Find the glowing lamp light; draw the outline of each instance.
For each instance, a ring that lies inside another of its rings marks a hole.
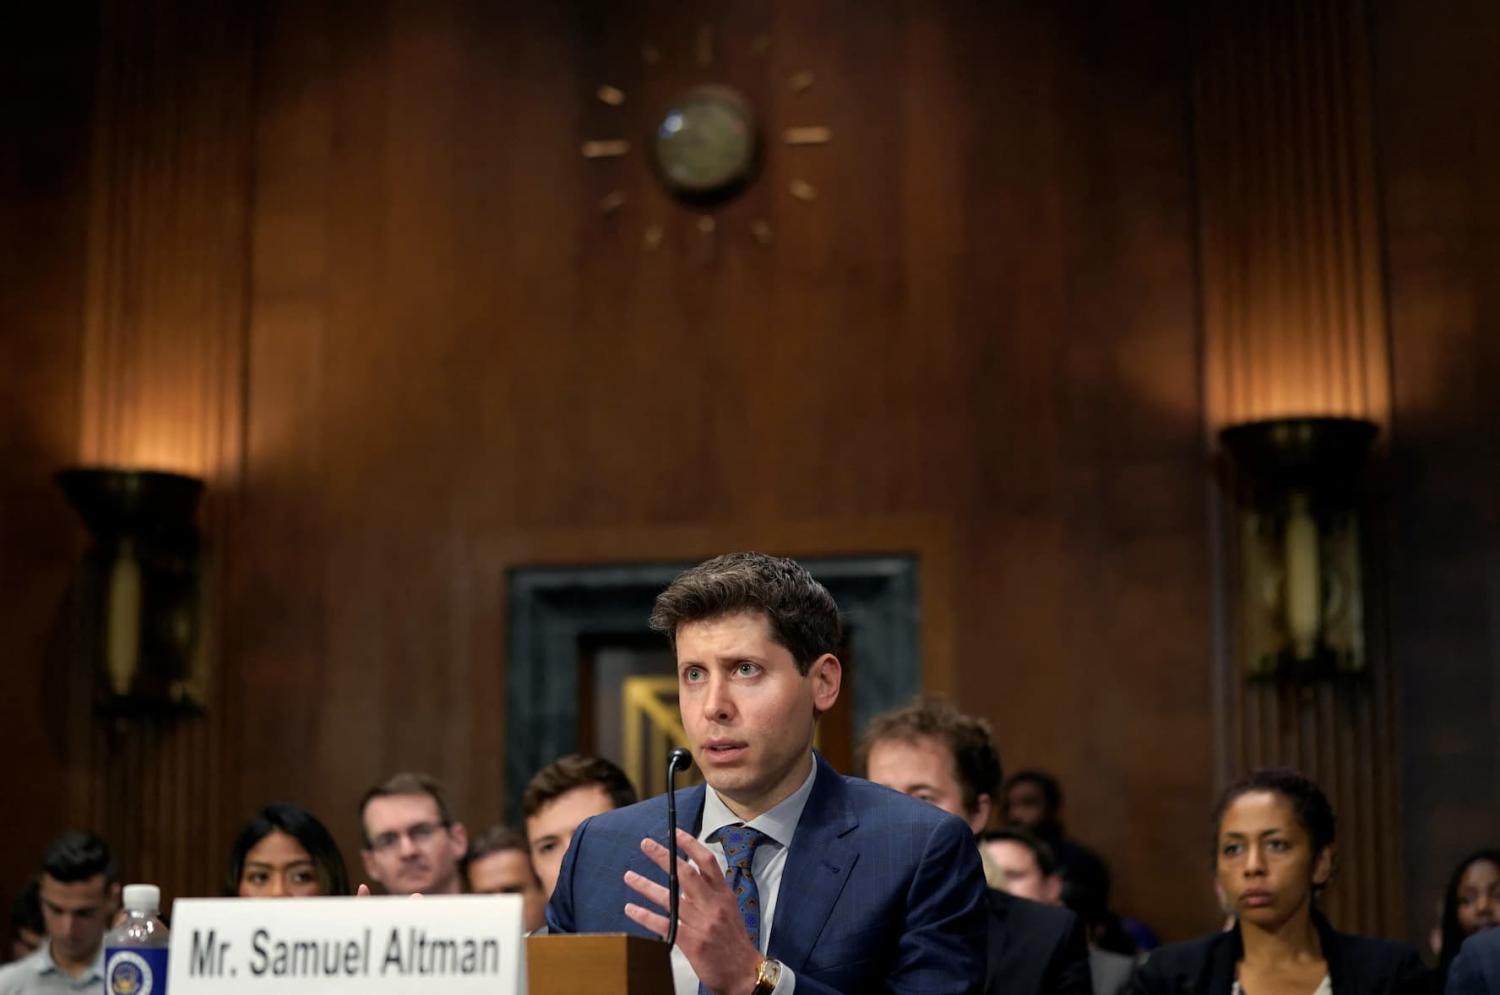
[[[196,690],[201,568],[197,510],[204,487],[202,480],[176,473],[121,468],[91,467],[62,470],[55,479],[93,538],[81,571],[82,646],[97,675],[100,709],[115,714],[156,712],[200,705]]]

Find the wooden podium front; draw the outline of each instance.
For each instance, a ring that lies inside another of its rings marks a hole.
[[[539,935],[528,938],[526,951],[529,995],[673,995],[673,986],[669,948],[664,942],[623,934]]]

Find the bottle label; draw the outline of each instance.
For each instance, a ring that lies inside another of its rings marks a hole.
[[[168,947],[136,947],[132,948],[115,948],[107,950],[105,972],[107,995],[165,995],[168,966]]]

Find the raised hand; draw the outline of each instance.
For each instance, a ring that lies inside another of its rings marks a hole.
[[[753,989],[762,954],[751,942],[738,904],[712,851],[683,829],[678,829],[676,840],[687,863],[681,864],[679,922],[676,941],[704,985],[718,995],[747,995]],[[632,871],[624,875],[625,884],[662,910],[668,907],[668,888]],[[631,902],[624,907],[625,914],[636,923],[664,938],[668,930],[667,916]],[[642,852],[666,873],[670,859],[667,849],[649,838],[641,841]]]

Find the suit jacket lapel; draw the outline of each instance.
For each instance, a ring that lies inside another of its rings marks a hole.
[[[847,837],[859,824],[849,802],[842,777],[818,755],[814,754],[818,770],[809,799],[790,843],[780,885],[770,943],[769,954],[797,972],[801,971],[826,923],[859,855],[857,847]]]
[[[679,789],[676,793],[678,826],[696,837],[701,828],[705,796],[705,785],[700,784]],[[665,846],[667,829],[665,810],[663,807],[661,816],[649,830],[649,837]]]
[[[1236,974],[1236,967],[1243,956],[1242,939],[1238,923],[1234,928],[1218,937],[1218,942],[1211,944],[1211,957],[1207,966],[1209,986],[1207,990],[1212,995],[1228,995],[1232,992]]]

